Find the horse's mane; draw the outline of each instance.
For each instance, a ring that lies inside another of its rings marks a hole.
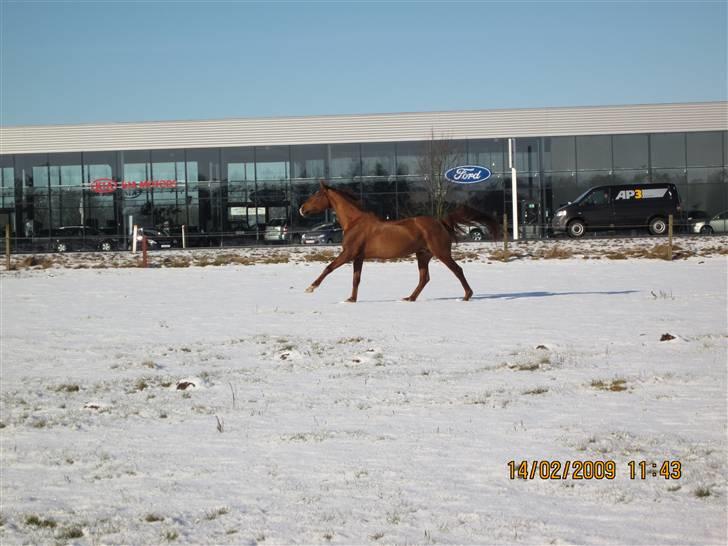
[[[350,190],[341,188],[335,188],[328,186],[327,187],[329,191],[333,191],[342,197],[348,202],[355,207],[363,212],[366,212],[363,204],[360,199],[353,194]]]

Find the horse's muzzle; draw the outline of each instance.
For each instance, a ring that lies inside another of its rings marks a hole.
[[[301,216],[304,217],[305,217],[305,214],[303,210],[303,206],[301,206],[298,211]]]

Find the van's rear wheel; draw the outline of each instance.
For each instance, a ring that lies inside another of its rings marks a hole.
[[[657,217],[650,220],[649,225],[649,232],[653,235],[662,235],[666,233],[667,229],[667,224],[663,218]]]
[[[704,225],[700,230],[700,233],[706,235],[712,235],[713,233],[713,229],[712,227],[708,225]]]
[[[582,221],[578,220],[573,220],[568,224],[567,231],[569,236],[573,238],[579,238],[583,236],[586,230],[585,225]]]

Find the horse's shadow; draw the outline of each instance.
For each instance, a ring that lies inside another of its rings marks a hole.
[[[640,292],[637,290],[622,290],[620,291],[570,291],[562,292],[540,291],[492,294],[476,294],[471,297],[471,300],[478,300],[501,299],[511,300],[529,298],[537,298],[563,296],[598,295],[606,296],[630,294]],[[419,301],[455,301],[462,300],[462,297],[443,297],[439,298],[423,298]],[[361,300],[361,303],[389,303],[402,300],[383,299],[381,300]]]
[[[639,290],[622,290],[620,291],[570,291],[562,292],[540,291],[493,294],[476,294],[471,297],[472,300],[504,299],[509,300],[528,298],[538,298],[560,296],[587,295],[621,295],[635,293]],[[449,298],[433,298],[432,301],[438,301],[457,300],[462,298],[453,297]]]

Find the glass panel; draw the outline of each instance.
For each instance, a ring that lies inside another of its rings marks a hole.
[[[330,175],[332,182],[338,179],[352,180],[361,175],[361,169],[360,144],[336,144],[330,146]]]
[[[141,183],[151,181],[151,167],[149,151],[124,151],[119,153],[122,172],[123,188],[122,214],[127,222],[127,229],[130,234],[134,225],[150,228],[154,226],[153,219],[152,198],[147,186],[143,188]]]
[[[685,133],[667,133],[665,134],[656,134],[650,135],[651,163],[653,168],[677,168],[685,166]]]
[[[576,139],[577,149],[576,154],[578,170],[612,170],[611,136],[578,136]]]
[[[419,170],[421,158],[423,154],[423,146],[422,142],[398,142],[396,145],[396,173],[398,177],[417,176],[421,173]]]
[[[363,197],[364,206],[366,210],[372,212],[382,219],[387,220],[393,220],[397,218],[397,197],[395,193],[365,193]]]
[[[51,212],[51,228],[63,226],[77,226],[86,225],[86,207],[84,200],[82,178],[82,159],[80,153],[70,153],[66,154],[49,154],[49,172],[51,192],[50,208]]]
[[[258,207],[266,208],[266,221],[272,218],[285,218],[289,216],[287,208],[289,204],[290,149],[287,145],[279,147],[257,147],[255,151],[257,187],[250,195],[254,204]]]
[[[685,190],[678,189],[681,198],[686,211],[691,215],[696,211],[705,212],[709,218],[728,209],[728,195],[727,186],[724,182],[718,184],[702,184],[688,185]]]
[[[687,180],[690,185],[697,184],[702,184],[706,183],[719,184],[723,181],[723,168],[687,168]]]
[[[9,155],[0,156],[0,208],[3,209],[13,208],[15,204],[15,177],[13,160],[13,156]]]
[[[595,171],[585,172],[577,171],[577,185],[580,190],[579,193],[593,187],[613,184],[613,178],[609,171]]]
[[[20,203],[19,218],[16,217],[17,232],[26,237],[49,237],[51,224],[49,200],[49,179],[48,158],[47,154],[18,154],[15,159],[15,174],[19,191],[15,196],[21,199]]]
[[[720,132],[702,132],[700,133],[687,133],[687,162],[688,166],[722,166],[722,141]]]
[[[296,179],[316,179],[327,178],[326,162],[327,150],[327,145],[308,145],[304,146],[291,146],[292,173],[292,177]]]
[[[643,134],[634,134],[630,135],[617,135],[613,136],[614,169],[647,169],[648,165],[648,136]]]
[[[152,184],[150,188],[144,190],[151,194],[153,205],[153,211],[152,216],[153,226],[167,234],[173,229],[187,223],[185,200],[185,155],[184,150],[153,150],[151,154],[152,164],[151,169],[152,181],[160,184]]]
[[[552,137],[544,139],[544,171],[576,171],[576,148],[575,137]]]
[[[573,200],[584,191],[577,186],[576,175],[570,171],[565,173],[552,173],[546,177],[546,187],[550,189],[546,194],[546,201],[545,205],[547,212],[547,217],[552,217],[553,211]]]
[[[118,154],[114,152],[91,152],[83,154],[83,178],[87,208],[86,223],[97,228],[104,233],[111,235],[122,235],[128,232],[124,225],[124,218],[117,211],[116,202],[121,202],[123,190],[117,186],[116,192],[106,193],[100,193],[94,190],[96,186],[93,182],[101,183],[105,179],[110,179],[118,183],[122,181],[118,171]]]
[[[229,185],[221,184],[220,180],[227,175],[225,167],[233,166],[224,164],[221,169],[220,149],[215,148],[187,149],[185,155],[185,171],[178,170],[178,191],[176,204],[181,210],[182,218],[179,222],[186,223],[190,246],[202,246],[208,242],[208,235],[228,231],[229,208],[226,202],[229,198]],[[206,213],[206,224],[203,228],[200,224],[200,199],[204,199],[208,209]],[[239,170],[237,165],[233,164],[234,174],[245,173],[245,167],[241,164]],[[249,164],[251,181],[253,177],[253,165],[251,160]],[[190,188],[190,183],[194,183],[194,191]],[[252,149],[250,153],[252,159]],[[221,175],[221,171],[226,174]]]
[[[620,171],[615,171],[613,175],[613,184],[628,184],[637,183],[646,184],[650,182],[649,172],[646,170],[624,170]]]
[[[500,173],[504,172],[507,166],[505,163],[505,155],[507,151],[507,141],[504,139],[489,139],[487,140],[473,140],[468,142],[468,163],[486,167],[490,169],[492,173]]]
[[[539,139],[535,138],[516,138],[516,167],[519,172],[534,172],[540,170],[539,155]]]
[[[255,151],[256,163],[256,176],[258,181],[266,181],[287,182],[289,175],[290,151],[288,146],[280,147],[257,147]]]
[[[363,180],[363,191],[377,193],[392,192],[396,191],[396,182],[394,174],[395,158],[395,147],[393,143],[384,144],[376,143],[370,143],[361,145],[362,152]]]
[[[238,207],[243,206],[252,205],[252,193],[255,189],[255,170],[254,153],[253,148],[223,148],[221,151],[221,157],[222,179],[228,181],[228,208],[232,206]],[[188,176],[193,179],[191,175],[188,169]],[[196,198],[193,194],[193,203]]]

